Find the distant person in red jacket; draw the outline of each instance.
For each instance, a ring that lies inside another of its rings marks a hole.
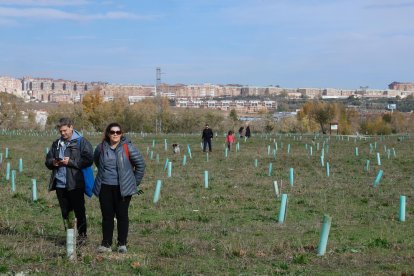
[[[235,138],[233,131],[230,130],[227,135],[226,138],[226,143],[229,150],[230,150],[232,145],[234,144],[236,139]]]

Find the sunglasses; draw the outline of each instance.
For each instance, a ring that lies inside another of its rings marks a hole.
[[[111,135],[116,135],[114,134],[121,135],[122,133],[122,131],[118,131],[110,130],[109,133]]]

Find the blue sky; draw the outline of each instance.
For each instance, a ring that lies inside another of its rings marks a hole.
[[[357,88],[364,86],[381,89],[393,81],[414,82],[414,1],[401,0],[132,0],[128,1],[66,0],[0,0],[0,74],[16,77],[26,76],[59,78],[83,81],[106,81],[112,83],[155,84],[155,67],[162,67],[162,82],[173,84],[178,83],[191,84],[210,83],[217,84],[238,84],[259,86],[276,85],[283,87],[314,87]]]

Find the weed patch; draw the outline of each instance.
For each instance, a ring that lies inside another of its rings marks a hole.
[[[383,248],[390,248],[391,246],[387,239],[383,238],[376,238],[372,240],[368,243],[369,248],[370,247]]]
[[[160,245],[159,251],[159,255],[165,257],[173,258],[182,255],[186,254],[190,251],[188,247],[181,242],[173,241],[166,241]]]

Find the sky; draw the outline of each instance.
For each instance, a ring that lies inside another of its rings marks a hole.
[[[414,82],[414,1],[406,0],[123,0],[106,1],[90,0],[0,0],[0,75],[20,78],[24,76],[41,77],[91,82],[102,81],[117,84],[139,84],[156,85],[156,67],[161,67],[161,82],[171,84],[237,84],[255,86],[277,85],[288,88],[303,88],[307,87],[355,89],[364,86],[374,89],[384,89],[393,81]]]

